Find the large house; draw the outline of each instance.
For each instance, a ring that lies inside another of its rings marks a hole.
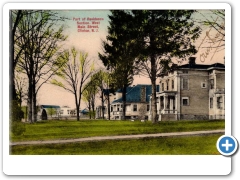
[[[127,87],[126,94],[126,111],[125,118],[128,119],[148,119],[149,111],[149,99],[152,91],[151,89],[151,85],[147,85],[139,84],[139,85]],[[123,119],[123,104],[122,93],[121,89],[120,89],[115,92],[115,93],[110,95],[110,119],[116,120],[120,120]],[[102,117],[102,106],[98,106],[96,110],[96,118],[98,118]],[[108,107],[106,102],[104,108],[105,106],[104,117],[107,118],[108,116]]]
[[[225,65],[223,64],[217,63],[209,65],[195,64],[195,57],[191,57],[188,64],[177,66],[170,71],[160,77],[159,83],[160,87],[160,92],[157,93],[157,112],[159,121],[171,120],[192,119],[225,119]],[[151,112],[148,118],[151,119]]]

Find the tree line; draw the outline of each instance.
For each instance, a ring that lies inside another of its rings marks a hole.
[[[99,59],[104,65],[106,69],[99,69],[94,66],[94,62],[89,59],[87,53],[80,51],[75,48],[65,49],[63,44],[67,37],[64,33],[65,28],[64,23],[68,19],[59,15],[57,11],[39,10],[13,10],[9,11],[10,27],[9,35],[10,39],[10,50],[9,55],[10,69],[9,73],[10,77],[9,81],[10,91],[10,119],[19,121],[21,114],[21,106],[23,97],[26,95],[28,110],[28,121],[32,123],[37,120],[37,95],[41,87],[46,83],[50,83],[64,89],[73,94],[77,112],[77,120],[80,120],[79,114],[80,104],[83,99],[86,103],[89,110],[94,112],[96,95],[99,91],[101,100],[102,114],[104,114],[104,103],[106,100],[110,110],[109,94],[118,88],[122,89],[123,107],[123,118],[125,117],[126,89],[133,81],[134,75],[141,74],[150,78],[152,87],[152,98],[151,103],[152,115],[151,115],[153,123],[157,122],[156,93],[156,81],[157,77],[166,72],[171,66],[173,57],[183,60],[197,52],[194,43],[201,34],[201,29],[199,25],[195,23],[192,17],[196,11],[192,10],[110,10],[108,32],[106,40],[102,41],[103,51],[98,53]],[[217,23],[207,19],[202,23],[219,28]],[[215,12],[224,19],[224,11]],[[108,119],[110,119],[110,111],[108,111]],[[220,33],[225,33],[222,29]],[[26,94],[23,93],[25,87]],[[224,29],[224,26],[219,27]]]

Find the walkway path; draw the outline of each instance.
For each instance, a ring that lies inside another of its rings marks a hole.
[[[13,146],[16,145],[32,145],[53,144],[68,143],[85,142],[94,141],[111,140],[130,139],[136,139],[150,137],[166,137],[171,136],[169,137],[178,136],[190,136],[197,135],[216,134],[223,133],[226,131],[222,130],[212,130],[208,131],[201,131],[183,132],[179,132],[165,133],[147,134],[130,135],[126,135],[108,136],[102,136],[90,137],[74,139],[62,139],[54,140],[36,141],[32,141],[16,142],[12,142],[9,144]]]

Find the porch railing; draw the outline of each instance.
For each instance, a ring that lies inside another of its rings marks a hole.
[[[164,109],[160,110],[160,113],[163,114],[176,114],[178,112],[175,110],[165,109],[163,110]]]

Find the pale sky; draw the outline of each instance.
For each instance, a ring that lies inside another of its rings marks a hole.
[[[98,58],[98,54],[101,50],[101,40],[104,40],[107,34],[108,18],[109,11],[105,10],[60,10],[60,14],[70,19],[65,22],[67,27],[64,33],[68,34],[68,39],[64,44],[64,48],[70,48],[74,46],[79,50],[87,52],[89,54],[89,58],[95,61],[96,67],[103,67],[102,63]],[[65,105],[75,108],[74,99],[74,95],[70,93],[59,87],[52,85],[48,84],[44,84],[41,88],[38,94],[37,98],[38,104],[44,104],[64,106]],[[214,29],[209,29],[209,27],[203,27],[204,30],[201,36],[196,43],[196,47],[200,46],[199,51],[196,55],[196,63],[201,64],[211,64],[217,62],[224,63],[224,57],[225,51],[218,49],[215,53],[215,49],[208,48],[203,48],[210,44],[206,44],[207,40],[209,43],[209,37],[205,38],[206,36],[206,31],[209,31],[209,36],[213,40],[217,33]],[[91,26],[91,21],[86,20],[88,18],[98,18],[101,20],[97,20],[99,28],[90,28],[89,30],[93,29],[99,32],[78,32],[78,28],[78,25],[87,27],[85,28],[79,28],[80,29],[88,29],[86,24],[77,24],[77,22],[89,22]],[[147,78],[137,76],[134,80],[133,84],[151,84],[149,79]],[[81,109],[85,109],[86,105],[83,101],[81,104]],[[203,58],[202,53],[208,54],[206,58]],[[200,18],[201,14],[196,17]],[[203,43],[200,47],[201,41]]]

